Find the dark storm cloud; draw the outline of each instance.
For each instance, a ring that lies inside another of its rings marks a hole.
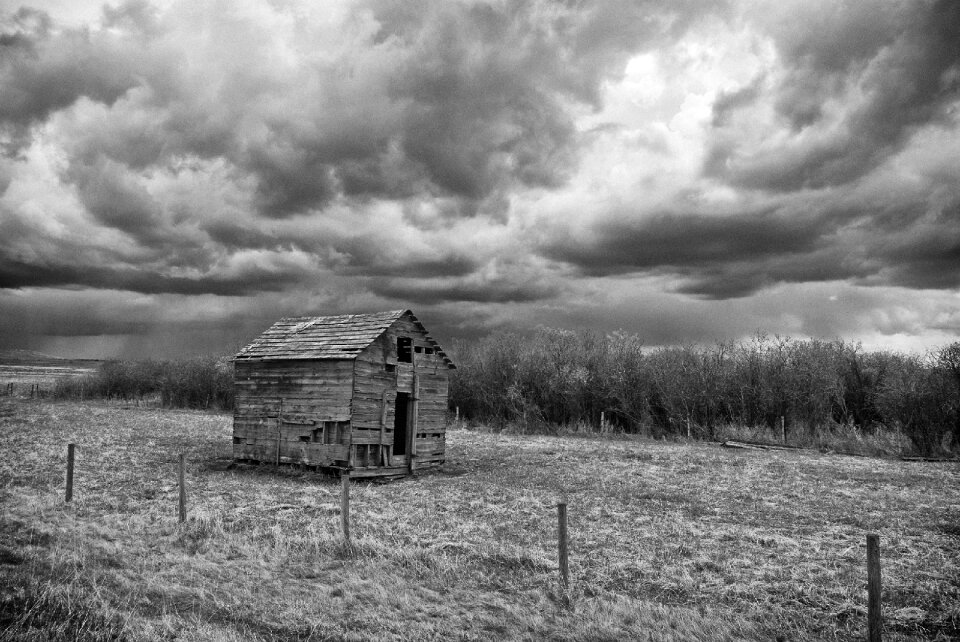
[[[712,127],[720,127],[726,125],[730,116],[735,113],[738,108],[752,105],[761,93],[764,77],[760,76],[747,86],[730,91],[721,91],[714,102],[712,108]]]
[[[960,2],[919,2],[908,5],[838,4],[786,9],[784,23],[767,24],[785,69],[765,70],[741,88],[717,93],[712,112],[712,141],[706,151],[705,174],[741,192],[717,210],[685,206],[690,190],[681,190],[665,208],[610,209],[565,230],[560,226],[545,235],[541,253],[575,266],[586,276],[660,274],[675,277],[675,291],[707,299],[741,298],[777,284],[849,280],[864,285],[894,285],[915,288],[955,288],[960,280],[958,266],[957,170],[927,151],[929,167],[914,165],[910,181],[896,168],[918,160],[916,133],[927,126],[924,144],[935,150],[939,142],[929,128],[950,128],[960,96]],[[769,191],[762,207],[752,206],[742,187]],[[891,161],[913,143],[912,160]],[[901,194],[877,176],[903,183]],[[769,121],[766,110],[772,108],[776,118]]]
[[[157,3],[134,0],[103,7],[98,20],[89,13],[20,11],[0,16],[0,224],[0,326],[16,310],[19,333],[31,327],[30,301],[56,321],[41,331],[143,333],[154,323],[176,329],[203,323],[212,336],[256,318],[260,331],[280,315],[417,307],[447,327],[474,333],[507,322],[653,325],[673,305],[652,335],[671,340],[706,335],[715,324],[711,311],[724,310],[726,327],[755,328],[750,309],[768,319],[789,315],[790,293],[804,291],[808,304],[832,299],[832,289],[880,286],[863,299],[895,305],[899,289],[960,288],[960,191],[956,148],[960,77],[958,4],[929,1],[719,3],[613,0],[608,2],[363,0],[319,7],[308,2]],[[890,315],[882,327],[898,332],[918,322]],[[82,301],[106,302],[106,312],[82,308]]]
[[[770,90],[777,112],[790,124],[793,135],[780,144],[754,152],[738,141],[738,133],[749,126],[750,108],[763,94],[750,88],[723,96],[715,107],[714,123],[719,132],[706,164],[707,172],[741,186],[783,191],[843,184],[861,177],[899,149],[916,127],[942,118],[960,96],[960,3],[950,0],[932,2],[917,2],[902,8],[894,4],[878,6],[873,3],[847,3],[824,13],[820,7],[812,8],[774,34],[786,73]],[[737,107],[744,109],[746,121],[728,128],[726,124]],[[832,125],[824,109],[845,110]]]
[[[916,288],[954,288],[960,284],[960,195],[933,207],[924,194],[887,207],[873,202],[832,202],[801,197],[788,202],[726,214],[693,212],[652,214],[617,212],[582,232],[568,232],[545,243],[541,251],[546,256],[575,266],[586,276],[603,276],[644,273],[674,275],[681,280],[675,291],[709,299],[743,298],[775,284],[849,280],[866,285],[895,285]]]
[[[0,23],[0,86],[0,132],[6,132],[11,138],[7,151],[12,154],[29,142],[27,129],[30,125],[44,120],[54,111],[67,107],[82,97],[106,103],[113,103],[136,83],[131,61],[108,41],[86,31],[69,31],[56,35],[51,33],[51,19],[45,13],[22,7],[7,21]]]
[[[463,276],[474,272],[482,263],[481,259],[458,250],[429,243],[418,248],[415,243],[405,242],[398,235],[403,234],[400,229],[388,229],[369,229],[360,234],[355,231],[325,232],[315,240],[286,237],[292,245],[310,253],[328,256],[327,265],[339,274],[354,276],[377,276],[429,278],[447,276]]]
[[[59,176],[97,225],[122,233],[131,242],[113,266],[101,262],[112,254],[102,250],[95,261],[49,254],[20,260],[9,242],[2,268],[4,287],[69,285],[128,289],[139,292],[212,292],[233,294],[272,290],[303,278],[301,267],[282,265],[225,276],[217,266],[229,252],[300,250],[325,260],[339,274],[404,278],[469,277],[484,260],[441,248],[412,252],[383,251],[388,235],[293,233],[268,227],[343,199],[360,207],[372,199],[452,198],[435,211],[452,218],[483,214],[503,218],[509,206],[504,194],[518,186],[557,188],[576,170],[579,140],[569,106],[577,103],[599,107],[602,82],[620,74],[627,57],[678,35],[702,13],[696,4],[622,3],[618,4],[371,2],[354,7],[340,34],[349,45],[333,54],[290,62],[279,49],[276,39],[247,16],[230,13],[215,20],[200,7],[194,19],[156,11],[145,1],[132,1],[104,9],[101,28],[60,28],[43,13],[22,10],[8,20],[0,102],[0,126],[19,132],[13,139],[25,145],[32,127],[52,122],[66,156]],[[148,177],[221,161],[230,180],[249,196],[245,207],[261,218],[202,212],[200,205],[166,199],[146,187]],[[525,300],[545,295],[541,288],[511,285],[482,288],[472,285],[450,295],[465,300]],[[297,49],[330,45],[307,28],[295,33]],[[403,225],[432,227],[436,222],[412,216]],[[185,41],[211,50],[211,55],[200,59]]]
[[[0,291],[0,306],[5,311],[0,317],[0,347],[16,347],[18,343],[9,341],[23,338],[24,333],[65,337],[101,337],[105,335],[126,335],[123,342],[132,344],[120,357],[141,359],[148,355],[164,358],[211,353],[230,354],[261,332],[276,320],[277,310],[255,305],[240,307],[237,314],[213,324],[203,317],[192,312],[194,306],[184,304],[187,297],[166,296],[159,302],[144,303],[143,298],[132,298],[120,292],[108,291],[95,292],[60,289],[34,293],[35,297],[27,298]],[[101,357],[105,355],[94,352],[85,356]],[[158,326],[157,318],[164,318],[166,322]],[[210,303],[211,297],[200,297]]]
[[[462,276],[470,274],[479,267],[480,263],[474,258],[450,253],[441,255],[432,259],[396,259],[391,262],[389,257],[379,256],[367,263],[359,263],[355,257],[351,257],[351,262],[344,266],[337,266],[336,271],[341,274],[353,275],[427,278],[450,276]]]
[[[78,164],[72,165],[71,179],[78,188],[80,199],[88,212],[101,224],[124,232],[144,244],[149,244],[156,239],[156,235],[163,223],[159,206],[138,181],[125,175],[117,165],[101,161],[95,165],[89,166]]]
[[[575,264],[591,275],[608,275],[654,268],[707,268],[732,260],[749,262],[770,256],[808,252],[815,248],[817,242],[827,231],[820,226],[821,221],[786,215],[768,210],[760,210],[733,215],[708,215],[697,213],[666,213],[642,216],[637,221],[628,213],[618,213],[608,222],[595,225],[585,237],[571,235],[550,244],[545,253],[552,258]]]
[[[53,265],[21,261],[0,255],[0,288],[61,287],[79,287],[110,290],[123,290],[146,294],[185,294],[189,295],[210,294],[229,296],[248,295],[260,292],[280,291],[286,287],[301,283],[306,275],[294,271],[250,270],[235,276],[217,274],[195,278],[164,275],[151,270],[126,267],[103,267],[87,264],[72,265],[66,263]]]
[[[473,201],[513,185],[559,186],[577,166],[577,136],[565,102],[572,100],[598,104],[602,80],[620,73],[626,57],[683,30],[702,10],[687,2],[664,9],[655,3],[581,4],[573,8],[553,3],[444,3],[372,2],[356,9],[357,21],[369,11],[380,30],[337,59],[276,73],[255,57],[269,58],[271,44],[250,25],[227,20],[210,28],[247,44],[223,53],[252,59],[246,70],[211,59],[209,71],[195,68],[163,38],[176,26],[159,18],[146,2],[130,2],[105,10],[104,24],[115,32],[66,29],[52,34],[49,19],[41,14],[17,13],[3,68],[0,123],[19,127],[41,121],[83,97],[111,106],[122,97],[128,102],[84,132],[71,151],[76,159],[100,153],[132,167],[164,166],[182,155],[225,158],[255,180],[256,207],[263,216],[280,218],[326,205],[338,195],[404,198],[419,190],[431,189]],[[147,110],[151,119],[130,122]],[[286,100],[290,110],[277,109]]]
[[[511,179],[527,186],[555,187],[565,182],[577,165],[575,127],[560,97],[599,105],[602,81],[621,72],[626,58],[686,29],[691,22],[707,12],[694,3],[661,4],[640,2],[580,3],[566,9],[560,3],[450,4],[437,12],[435,3],[378,2],[371,5],[383,25],[377,39],[416,42],[415,53],[390,85],[393,97],[413,100],[403,122],[403,147],[408,157],[424,167],[432,183],[451,193],[473,199],[485,196]]]
[[[859,256],[851,256],[849,249],[828,245],[822,249],[813,250],[804,254],[770,254],[758,260],[740,261],[736,260],[718,261],[707,269],[678,271],[687,278],[684,283],[676,288],[677,292],[694,295],[707,299],[719,300],[750,296],[765,288],[782,283],[810,283],[843,280],[854,278],[867,278],[877,270],[876,262],[865,261]]]
[[[490,281],[466,279],[462,279],[456,282],[437,284],[429,280],[392,278],[381,281],[372,282],[368,285],[372,291],[385,298],[403,301],[408,301],[423,305],[431,305],[448,302],[507,303],[520,303],[540,301],[555,298],[562,290],[557,284],[542,282],[516,282],[511,279],[499,279]]]
[[[268,234],[251,225],[245,225],[229,220],[213,219],[202,223],[200,227],[210,240],[229,250],[244,249],[269,249],[278,247],[279,241],[275,234]]]
[[[940,210],[914,220],[896,235],[878,235],[871,245],[871,253],[880,259],[886,281],[911,288],[932,288],[955,289],[960,287],[960,196]]]

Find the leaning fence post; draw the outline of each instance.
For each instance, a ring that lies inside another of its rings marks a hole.
[[[65,502],[72,502],[73,486],[74,460],[75,458],[75,444],[71,443],[68,444],[67,453],[66,483],[65,498]]]
[[[179,521],[182,523],[186,521],[186,515],[187,511],[186,506],[185,470],[185,456],[182,452],[179,456],[179,468],[178,472],[179,492]]]
[[[559,567],[563,588],[567,589],[569,585],[568,546],[567,511],[567,506],[566,502],[562,501],[557,504],[558,514],[558,549]]]
[[[345,542],[350,543],[349,522],[349,499],[350,477],[349,471],[344,470],[341,475],[341,520],[344,537]]]
[[[878,534],[867,534],[867,563],[868,585],[868,642],[881,642],[882,615],[881,610],[881,581],[879,539]]]

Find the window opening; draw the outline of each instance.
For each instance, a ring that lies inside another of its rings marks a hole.
[[[434,352],[433,348],[425,348],[424,350],[425,354],[430,355],[434,353]]]
[[[410,363],[412,362],[412,339],[408,337],[397,337],[397,362]]]

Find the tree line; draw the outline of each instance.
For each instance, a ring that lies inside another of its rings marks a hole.
[[[145,397],[157,399],[162,407],[231,410],[234,404],[233,367],[228,359],[208,356],[179,360],[109,361],[103,363],[96,373],[82,377],[64,378],[57,380],[54,390],[54,397],[71,399],[90,398],[116,399],[142,402]]]
[[[656,436],[686,434],[688,421],[698,435],[709,437],[722,425],[763,426],[779,430],[781,423],[791,432],[855,426],[866,434],[885,429],[899,429],[920,454],[935,454],[945,448],[960,447],[960,341],[922,355],[864,350],[860,344],[840,340],[794,339],[760,333],[747,340],[648,349],[638,335],[539,328],[530,337],[507,332],[468,342],[455,342],[451,351],[459,368],[453,372],[450,403],[465,417],[501,426],[512,424],[534,430],[581,423],[596,426],[601,417],[626,432],[649,432]]]

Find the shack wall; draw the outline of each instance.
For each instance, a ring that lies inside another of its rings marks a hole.
[[[283,360],[239,361],[235,362],[235,404],[233,449],[235,458],[269,462],[277,461],[279,440],[279,462],[324,466],[345,465],[349,462],[351,431],[351,403],[354,363],[350,360]]]
[[[440,355],[436,354],[424,331],[407,314],[393,324],[375,341],[357,356],[354,367],[353,415],[352,420],[353,431],[354,465],[358,467],[388,466],[393,467],[405,466],[406,457],[393,455],[394,428],[397,392],[407,392],[416,398],[415,468],[433,467],[443,463],[445,454],[445,432],[448,386],[448,368]],[[397,337],[412,338],[412,363],[398,362],[397,353]],[[418,382],[418,391],[414,390],[414,379]]]

